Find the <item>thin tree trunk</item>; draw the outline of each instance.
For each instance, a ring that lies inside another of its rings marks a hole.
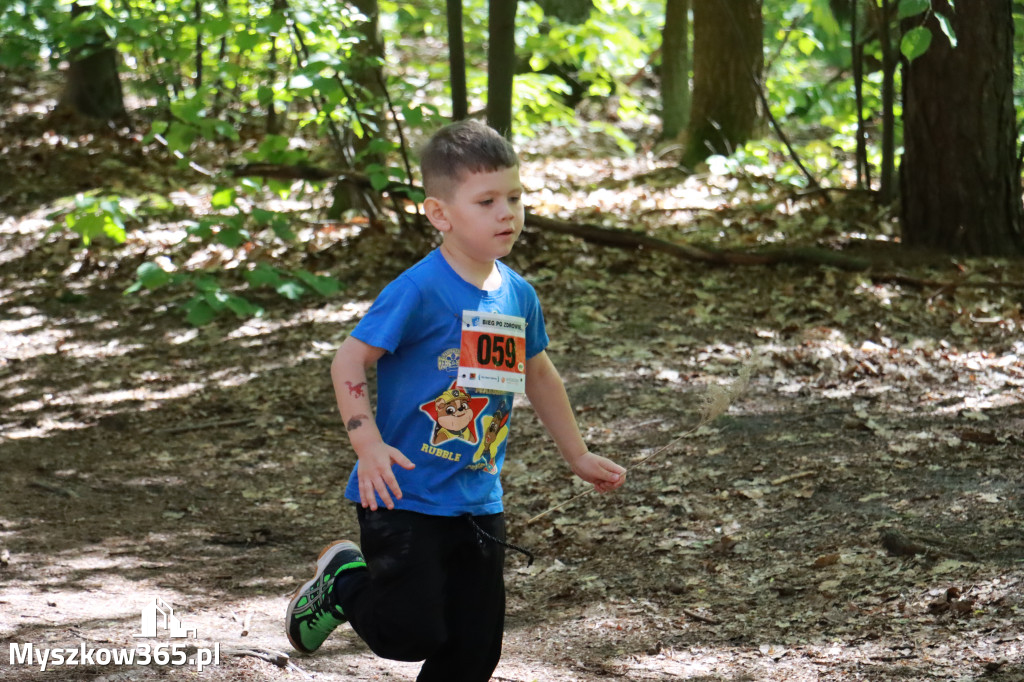
[[[450,84],[452,100],[452,117],[454,121],[462,120],[468,117],[468,98],[466,78],[465,47],[463,29],[463,9],[462,0],[446,0],[449,52],[450,76]]]
[[[851,57],[857,113],[856,150],[855,158],[856,176],[856,188],[870,187],[870,169],[867,156],[867,134],[864,113],[863,80],[864,50],[859,41],[858,27],[859,15],[857,2],[850,2],[850,23]]]
[[[196,32],[195,47],[195,73],[194,84],[197,89],[201,88],[203,83],[203,55],[204,49],[202,27],[202,14],[203,16],[202,0],[195,0],[194,5],[194,19]]]
[[[355,119],[359,129],[346,129],[343,135],[343,160],[365,168],[369,165],[383,163],[383,156],[368,154],[367,149],[371,141],[384,134],[385,111],[384,80],[383,75],[384,45],[379,26],[379,0],[352,0],[355,6],[367,20],[358,25],[362,38],[352,53],[349,75],[358,88],[350,97],[349,107],[358,112]],[[357,209],[367,212],[372,223],[377,223],[381,211],[378,196],[346,183],[338,183],[333,193],[333,202],[328,214],[329,218],[336,219],[349,209]]]
[[[285,116],[279,116],[273,94],[273,87],[269,87],[266,105],[267,110],[266,129],[267,134],[279,134],[283,129]],[[278,61],[278,34],[275,32],[269,35],[270,43],[266,76],[268,82],[272,85],[280,68]],[[284,13],[288,7],[286,0],[273,0],[272,12],[279,13]]]
[[[662,139],[676,139],[685,131],[689,120],[690,109],[689,13],[690,0],[666,0],[665,22],[662,33],[661,95],[662,101]]]
[[[884,205],[890,204],[894,199],[896,190],[894,186],[895,164],[895,74],[898,63],[897,46],[891,35],[890,18],[893,14],[890,8],[891,0],[881,0],[881,18],[879,22],[882,57],[882,86],[881,90],[882,108],[882,134],[879,200]]]
[[[487,124],[507,137],[511,137],[512,117],[512,92],[515,67],[515,20],[518,0],[489,0],[488,47],[488,81]]]

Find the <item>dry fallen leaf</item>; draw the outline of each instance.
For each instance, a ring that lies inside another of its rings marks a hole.
[[[832,554],[824,555],[817,558],[812,565],[816,568],[821,568],[834,565],[838,563],[840,559],[840,553],[834,553]]]

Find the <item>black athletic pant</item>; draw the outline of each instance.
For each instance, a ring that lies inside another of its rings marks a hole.
[[[495,538],[505,540],[504,514],[482,516],[438,517],[406,511],[381,509],[372,511],[357,507],[361,533],[361,546],[369,570],[351,572],[338,582],[338,602],[352,627],[377,656],[400,661],[425,661],[416,682],[488,682],[500,658],[504,623],[505,595],[503,575],[504,547],[478,533],[474,523]]]

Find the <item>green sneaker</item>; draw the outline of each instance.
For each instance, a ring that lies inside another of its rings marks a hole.
[[[324,548],[319,555],[314,577],[299,588],[292,597],[289,603],[286,616],[286,630],[289,641],[296,650],[308,654],[318,649],[335,628],[346,622],[342,609],[334,604],[330,597],[335,580],[342,572],[357,568],[365,568],[366,563],[357,545],[349,541],[337,541]]]

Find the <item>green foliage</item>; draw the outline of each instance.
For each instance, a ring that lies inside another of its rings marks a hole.
[[[618,117],[625,120],[648,117],[646,106],[625,83],[648,63],[660,40],[660,27],[664,14],[664,2],[623,2],[619,0],[596,0],[593,11],[582,12],[582,4],[560,3],[553,1],[544,3],[521,3],[517,43],[522,45],[523,53],[530,56],[531,73],[517,75],[515,82],[516,109],[518,117],[515,133],[531,137],[539,124],[553,124],[569,127],[579,124],[576,111],[565,103],[571,88],[564,77],[541,72],[554,65],[557,71],[569,72],[583,90],[580,94],[584,99],[607,100],[615,96]],[[625,152],[632,153],[635,146],[618,128],[597,120],[590,126],[609,133]]]
[[[169,272],[157,261],[147,261],[138,267],[134,284],[124,291],[126,295],[166,288],[185,293],[187,297],[178,304],[187,321],[194,326],[202,326],[229,312],[241,319],[263,316],[265,308],[236,292],[245,284],[252,291],[269,288],[285,299],[296,301],[310,295],[330,297],[342,290],[343,286],[336,278],[299,268],[292,271],[263,262],[251,264],[241,270],[242,283],[237,280],[237,273],[209,270]]]
[[[643,68],[660,44],[660,29],[664,14],[664,0],[629,2],[625,0],[545,0],[541,2],[520,1],[517,17],[516,47],[532,72],[516,74],[514,87],[515,135],[532,138],[544,126],[576,127],[580,119],[572,104],[573,97],[609,102],[611,110],[622,119],[645,119],[652,103],[638,96],[624,83]],[[389,83],[396,101],[425,101],[439,109],[448,109],[450,101],[447,53],[407,48],[411,36],[424,36],[442,43],[448,40],[443,0],[430,0],[419,3],[381,2],[386,41],[400,54],[402,76]],[[468,91],[472,109],[481,109],[486,99],[487,82],[485,67],[487,61],[486,0],[466,0],[463,4]],[[623,149],[630,153],[634,145],[618,128],[608,128]],[[573,93],[566,78],[552,73],[552,65],[571,76],[583,90]],[[437,127],[437,118],[425,122],[427,129]],[[595,123],[594,127],[605,129],[606,123]]]
[[[917,26],[912,28],[903,35],[900,47],[901,52],[908,61],[912,61],[926,52],[931,43],[932,37],[931,31],[926,26]]]
[[[767,96],[774,117],[781,122],[801,158],[818,178],[828,185],[849,185],[850,174],[845,172],[843,161],[855,152],[858,115],[855,96],[849,22],[853,13],[832,14],[833,7],[850,9],[853,5],[832,0],[803,0],[797,3],[767,0],[764,7],[766,54],[772,55],[766,76]],[[867,12],[873,12],[871,22],[879,19],[880,11],[873,0],[855,0],[860,40],[867,38],[862,85],[862,112],[868,133],[868,162],[875,165],[880,161],[880,135],[882,123],[882,51],[877,31],[868,30]],[[932,36],[921,24],[907,31],[900,48],[909,60],[924,53]],[[903,0],[897,10],[911,23],[923,20],[931,11],[931,0]],[[779,160],[778,172],[798,184],[806,182],[795,165]],[[785,159],[790,155],[771,139],[759,143],[772,150],[773,159]],[[898,125],[894,131],[898,149],[903,128]],[[900,36],[894,15],[891,28],[894,36]],[[896,71],[896,92],[900,90],[901,73]],[[902,108],[897,100],[894,110],[898,120]]]
[[[133,294],[165,288],[190,294],[180,305],[189,323],[199,326],[229,312],[240,318],[263,315],[263,308],[237,292],[242,289],[256,290],[270,288],[284,298],[295,301],[310,295],[330,298],[344,287],[336,278],[301,268],[291,269],[260,260],[250,261],[246,255],[251,252],[266,254],[297,243],[291,217],[286,214],[256,207],[245,213],[240,211],[239,191],[232,187],[216,189],[211,198],[211,205],[224,211],[187,224],[185,238],[174,251],[182,263],[201,249],[207,249],[211,244],[236,250],[238,264],[233,268],[187,270],[167,255],[138,266],[135,282],[124,293]],[[90,247],[97,239],[104,239],[115,247],[126,243],[129,221],[138,222],[141,215],[165,213],[174,207],[161,196],[127,198],[113,195],[77,194],[71,209],[51,214],[50,219],[61,219],[59,225],[79,235],[83,246]]]
[[[211,143],[248,162],[298,166],[354,164],[377,191],[410,179],[394,124],[379,118],[386,105],[364,76],[375,57],[365,53],[358,10],[345,0],[199,0],[195,2],[80,0],[75,18],[66,0],[11,0],[0,5],[0,69],[25,68],[66,59],[73,50],[88,50],[96,35],[109,37],[122,56],[128,88],[155,107],[146,143],[161,140],[184,167]],[[515,134],[530,137],[547,126],[589,127],[613,138],[626,154],[636,149],[617,121],[645,121],[656,105],[651,90],[632,78],[656,67],[665,0],[520,0],[516,43],[530,70],[515,77]],[[854,104],[849,23],[855,5],[862,37],[869,34],[865,12],[879,8],[875,0],[764,0],[767,100],[808,166],[828,184],[846,184],[844,157],[853,151],[858,112],[865,117],[870,133],[868,157],[877,162],[876,133],[881,111],[880,74],[872,65],[882,52],[876,38],[865,46],[868,64],[860,113]],[[132,293],[171,288],[188,292],[187,316],[196,323],[224,314],[257,315],[260,308],[246,299],[271,291],[290,300],[309,295],[331,295],[341,284],[324,276],[280,265],[303,246],[290,215],[264,209],[267,188],[284,199],[309,185],[275,180],[257,182],[220,177],[211,195],[209,212],[193,219],[181,251],[224,248],[238,253],[230,269],[187,272],[179,253],[140,267]],[[385,82],[397,118],[415,141],[443,122],[450,100],[444,0],[405,3],[381,0],[381,25],[389,53]],[[135,202],[104,194],[77,196],[73,206],[58,215],[62,227],[79,235],[83,244],[125,242],[129,225],[140,221]],[[892,26],[905,22],[899,47],[907,60],[921,56],[940,35],[924,26],[932,16],[955,47],[956,37],[946,16],[935,15],[932,0],[897,0]],[[464,0],[470,107],[480,110],[486,98],[487,0]],[[715,166],[754,177],[758,167],[796,185],[806,181],[777,142],[769,139],[745,146],[729,159],[713,159]],[[1024,52],[1024,30],[1017,30],[1018,53]],[[1022,11],[1014,9],[1017,28],[1024,28]],[[1024,84],[1024,61],[1016,69]]]
[[[217,279],[211,276],[201,275],[194,275],[190,278],[196,292],[183,306],[187,321],[194,326],[203,326],[211,322],[223,313],[231,312],[241,319],[261,316],[265,310],[259,306],[254,304],[242,297],[227,291]]]
[[[58,0],[10,0],[0,4],[0,69],[20,69],[35,68],[38,64],[40,57],[47,52],[49,28],[58,22],[57,16],[59,12],[66,11],[58,7]]]
[[[259,263],[245,274],[246,280],[254,287],[270,287],[283,297],[293,300],[297,300],[308,293],[314,293],[326,297],[334,295],[342,289],[342,285],[334,278],[328,276],[315,274],[303,269],[299,269],[291,272],[263,263]]]
[[[119,196],[103,196],[92,194],[79,193],[74,198],[74,208],[63,216],[63,226],[80,236],[83,245],[88,246],[97,238],[106,238],[117,244],[126,242],[126,220],[134,218],[135,214],[130,205],[122,203]],[[50,218],[59,217],[59,214],[51,214]]]
[[[185,167],[201,144],[243,144],[243,130],[259,124],[272,106],[289,120],[282,126],[324,139],[334,125],[373,140],[364,151],[392,155],[396,147],[383,133],[363,125],[365,109],[376,106],[350,73],[358,63],[359,32],[353,26],[364,18],[345,1],[292,0],[280,10],[274,0],[199,0],[198,4],[141,0],[130,4],[99,0],[79,0],[76,16],[57,0],[23,1],[0,10],[0,67],[32,65],[42,55],[67,55],[72,49],[87,49],[95,34],[109,36],[133,72],[127,84],[162,108],[143,142],[161,141]],[[187,228],[187,242],[173,252],[187,254],[210,248],[232,248],[239,256],[231,269],[187,271],[167,256],[140,266],[131,294],[165,288],[191,293],[183,306],[189,322],[202,325],[227,312],[242,317],[263,314],[241,291],[270,288],[291,301],[309,295],[330,296],[342,287],[335,279],[308,271],[248,261],[248,252],[273,253],[274,260],[299,246],[289,215],[260,208],[263,187],[249,180],[231,181],[215,189],[210,202],[213,212],[198,218]],[[72,209],[63,213],[61,227],[78,234],[85,246],[102,239],[118,244],[125,241],[134,203],[115,196],[77,195]],[[292,149],[292,134],[268,134],[245,151],[246,161],[295,164],[324,162],[305,148]],[[384,186],[392,179],[408,180],[405,170],[388,162],[367,170],[375,186]],[[427,120],[427,112],[409,99],[402,110],[410,119]],[[269,181],[269,188],[284,196],[292,192],[292,183]]]
[[[899,19],[901,20],[927,13],[931,8],[931,0],[900,0],[897,10]]]
[[[244,214],[239,208],[239,195],[234,187],[216,189],[211,198],[211,205],[224,211],[187,224],[185,238],[174,251],[182,263],[200,249],[209,249],[211,244],[235,250],[237,265],[232,268],[202,268],[191,272],[167,255],[144,263],[136,270],[136,280],[124,293],[133,294],[165,288],[188,293],[180,306],[190,324],[201,326],[228,312],[242,318],[263,315],[263,308],[237,292],[246,288],[253,291],[270,287],[283,298],[294,301],[312,295],[330,298],[344,287],[336,278],[299,267],[291,269],[259,260],[249,261],[249,252],[266,253],[298,243],[289,215],[256,207]],[[173,207],[160,197],[129,199],[117,196],[80,194],[75,197],[73,208],[63,214],[63,226],[80,236],[85,247],[102,237],[117,245],[126,243],[128,220],[137,220],[143,211],[135,206],[147,201],[147,212],[165,212]],[[54,213],[50,219],[62,217],[60,213]]]
[[[926,52],[932,41],[932,34],[930,29],[922,24],[912,26],[905,31],[901,39],[900,50],[908,62],[912,61]],[[902,21],[918,18],[922,21],[932,14],[931,0],[900,0],[897,10],[897,18]],[[956,38],[948,19],[940,14],[936,14],[942,28],[952,44],[956,46]]]
[[[329,140],[331,126],[338,126],[366,140],[393,137],[367,126],[366,110],[380,109],[354,73],[364,66],[358,22],[363,19],[349,1],[293,0],[279,9],[273,0],[198,0],[198,4],[140,0],[130,4],[98,0],[77,3],[83,11],[75,18],[58,0],[15,0],[14,6],[0,12],[0,63],[29,62],[48,50],[63,56],[99,31],[111,37],[133,74],[130,83],[142,96],[154,98],[167,112],[156,120],[150,136],[158,135],[184,160],[202,140],[240,142],[239,129],[261,119],[271,107],[290,119],[286,126]],[[656,48],[664,5],[663,0],[543,0],[544,9],[534,2],[521,2],[518,44],[539,59],[564,63],[585,86],[584,98],[620,97],[621,117],[645,116],[645,105],[623,86],[623,81],[639,71]],[[448,98],[423,99],[426,84],[448,83],[447,62],[430,53],[423,56],[401,46],[401,66],[392,68],[388,85],[396,102],[432,105],[434,114],[413,119],[407,106],[403,110],[405,124],[435,128]],[[572,109],[564,106],[565,81],[523,75],[516,133],[529,135],[540,123],[564,125],[574,121]],[[443,0],[404,4],[385,0],[380,3],[385,40],[393,46],[408,42],[409,35],[447,39]],[[465,34],[473,98],[481,102],[487,89],[483,72],[473,65],[486,64],[486,23],[487,0],[467,0]],[[389,180],[402,180],[391,166],[385,166]]]

